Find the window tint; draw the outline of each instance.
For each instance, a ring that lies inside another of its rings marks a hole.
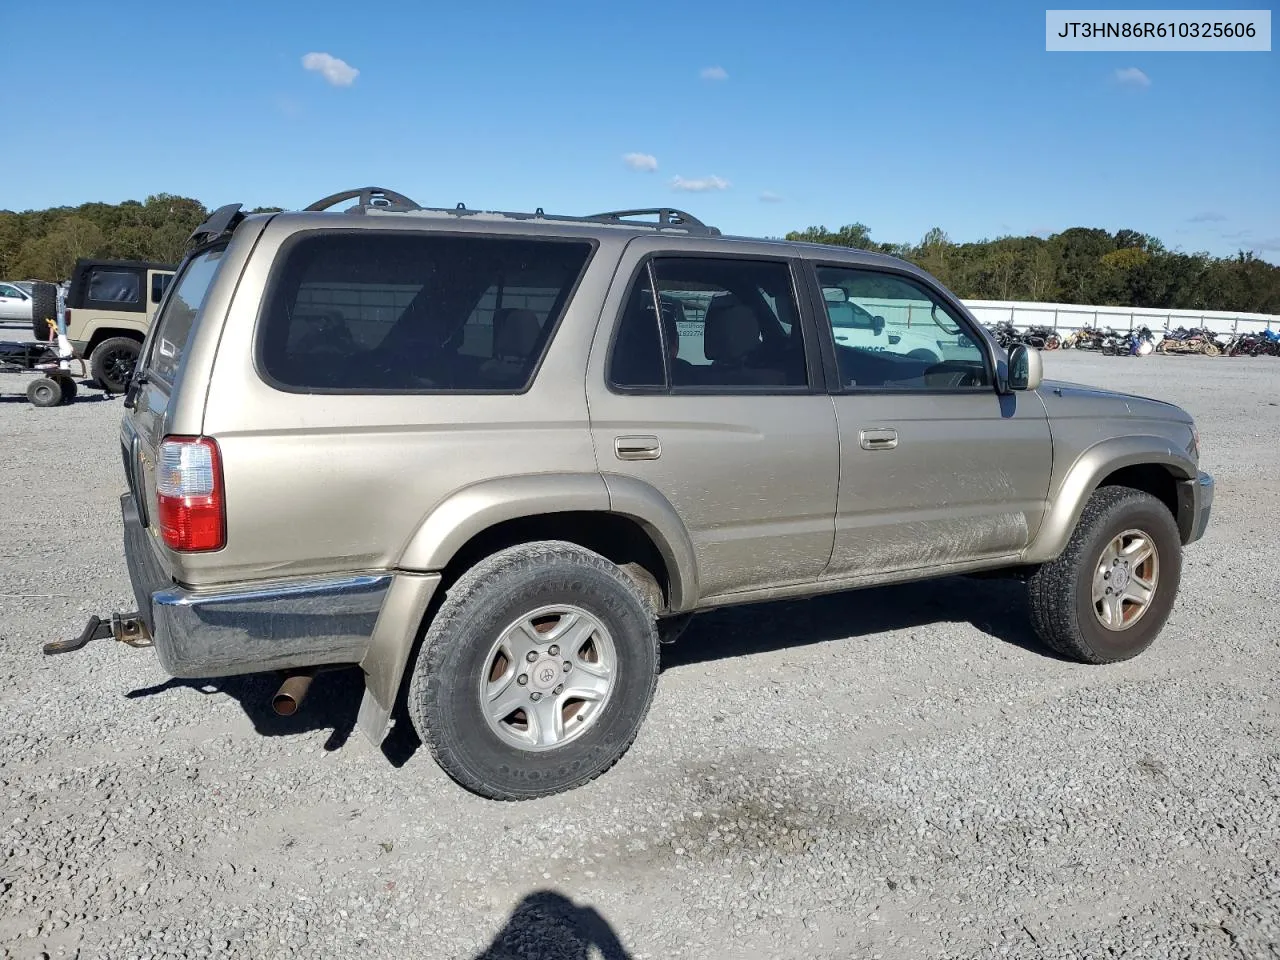
[[[171,384],[177,373],[189,341],[190,335],[222,258],[224,250],[219,248],[201,254],[190,262],[183,272],[173,295],[156,321],[156,334],[149,353],[148,372]]]
[[[991,385],[984,352],[951,309],[922,284],[901,276],[869,270],[838,267],[819,267],[817,273],[834,338],[841,379],[846,387],[874,387],[912,390],[985,388]]]
[[[666,375],[663,356],[664,342],[663,334],[658,322],[650,273],[647,266],[635,283],[619,324],[613,345],[608,376],[610,383],[620,387],[666,387]],[[671,332],[665,343],[678,344],[678,332]]]
[[[383,390],[454,390],[517,392],[526,388],[545,351],[551,333],[591,252],[588,243],[530,239],[392,234],[361,234],[320,234],[303,237],[288,250],[261,323],[260,355],[264,373],[277,383],[289,388],[373,392]]]
[[[22,300],[26,300],[26,296],[20,289],[8,285],[0,284],[0,296]]]
[[[668,354],[672,386],[711,389],[802,387],[807,384],[804,350],[790,268],[784,262],[698,258],[656,258],[651,265],[662,308],[664,344]]]
[[[151,275],[151,302],[157,304],[163,299],[164,293],[172,279],[172,274],[161,274],[155,273]]]
[[[87,299],[103,303],[133,303],[139,301],[141,296],[140,278],[136,272],[101,269],[94,269],[90,275]]]

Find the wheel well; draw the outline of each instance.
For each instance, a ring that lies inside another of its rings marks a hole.
[[[635,564],[652,574],[661,591],[663,607],[670,599],[670,576],[661,553],[645,529],[635,520],[616,514],[585,511],[569,511],[523,517],[499,523],[474,536],[462,546],[445,567],[437,595],[441,595],[467,570],[486,557],[511,546],[545,540],[561,540],[571,542],[600,554],[617,565]]]
[[[1179,500],[1177,492],[1177,481],[1170,471],[1158,464],[1138,464],[1119,469],[1110,474],[1099,483],[1099,488],[1112,485],[1129,487],[1141,490],[1154,496],[1166,505],[1175,519],[1179,516]]]
[[[86,356],[94,351],[100,344],[106,340],[119,337],[131,339],[141,344],[145,337],[136,331],[127,329],[97,329],[93,334],[85,350]]]

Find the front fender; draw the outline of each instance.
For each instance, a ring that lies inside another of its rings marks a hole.
[[[1051,495],[1051,506],[1035,539],[1028,547],[1022,558],[1025,563],[1045,563],[1057,557],[1066,547],[1087,501],[1103,479],[1121,468],[1142,465],[1157,465],[1168,469],[1174,478],[1180,480],[1196,478],[1198,465],[1169,437],[1142,434],[1110,438],[1099,442],[1085,449],[1069,467]]]

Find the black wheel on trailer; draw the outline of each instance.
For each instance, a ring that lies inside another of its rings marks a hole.
[[[36,282],[32,289],[32,319],[33,335],[37,341],[48,342],[54,339],[54,332],[48,321],[56,321],[57,309],[57,287],[53,284],[45,282]]]
[[[58,382],[48,377],[42,377],[31,382],[27,389],[27,396],[32,405],[44,408],[57,406],[63,403],[63,393]]]

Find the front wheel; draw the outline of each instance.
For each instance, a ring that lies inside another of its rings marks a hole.
[[[571,543],[550,541],[508,548],[478,563],[450,588],[425,637],[411,677],[407,708],[417,733],[444,771],[465,788],[490,799],[519,800],[551,795],[585,784],[618,763],[635,739],[651,704],[659,666],[655,612],[634,579],[600,555]]]
[[[1207,356],[1212,357],[1216,357],[1221,355],[1223,349],[1217,344],[1210,341],[1205,341],[1201,347],[1202,352]]]
[[[1181,542],[1177,524],[1167,505],[1148,493],[1128,487],[1110,486],[1097,490],[1089,499],[1065,550],[1058,558],[1042,566],[1027,582],[1034,629],[1046,645],[1066,657],[1090,664],[1111,663],[1133,658],[1150,646],[1165,624],[1178,591],[1181,569]]]

